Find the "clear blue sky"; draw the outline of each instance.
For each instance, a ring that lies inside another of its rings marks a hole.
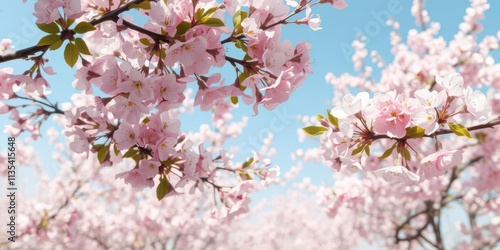
[[[268,111],[261,108],[258,117],[252,117],[251,107],[241,106],[235,113],[236,118],[244,115],[250,117],[248,128],[240,139],[245,142],[270,127],[269,120],[284,110],[290,114],[314,115],[323,112],[329,107],[326,102],[333,97],[332,88],[325,83],[324,77],[329,71],[339,75],[345,72],[354,72],[350,59],[350,53],[346,49],[359,32],[363,32],[369,39],[367,43],[368,48],[375,48],[383,56],[385,61],[391,61],[389,42],[389,28],[382,24],[377,16],[381,13],[390,13],[401,25],[401,30],[404,35],[409,28],[416,28],[414,20],[410,13],[411,1],[369,1],[353,0],[348,2],[349,7],[341,11],[325,5],[313,8],[312,14],[321,14],[323,30],[313,31],[305,26],[290,25],[284,29],[283,37],[291,40],[295,44],[299,41],[306,41],[313,44],[311,58],[314,72],[292,96],[288,102],[277,108],[277,111]],[[15,47],[19,49],[34,45],[44,34],[34,26],[33,1],[23,4],[21,0],[16,0],[0,6],[0,19],[3,23],[0,32],[0,38],[11,38]],[[441,21],[441,34],[447,41],[455,34],[470,1],[464,0],[426,1],[431,21]],[[274,145],[278,150],[278,154],[272,162],[281,166],[283,174],[294,164],[290,157],[290,153],[299,147],[313,147],[319,145],[312,140],[299,145],[295,132],[302,125],[291,118],[284,129],[275,134]],[[71,86],[74,71],[65,65],[61,51],[50,52],[48,64],[53,66],[57,74],[48,78],[54,92],[50,97],[60,102],[68,101],[73,90]],[[332,184],[331,172],[327,167],[310,164],[305,167],[297,180],[309,175],[316,183],[326,182]],[[491,8],[486,14],[484,34],[495,35],[500,21],[500,16],[492,13],[500,13],[500,2],[491,0]],[[208,122],[209,115],[196,113],[183,119],[182,124],[184,131],[197,129],[201,119]],[[35,144],[48,171],[53,171],[50,149],[44,145],[48,143],[43,138]],[[23,72],[29,65],[20,61],[1,63],[0,67],[13,67],[17,73]],[[283,191],[281,187],[272,188],[264,196]],[[5,116],[0,116],[0,125],[11,124]],[[33,178],[32,173],[22,171],[20,175],[25,175],[29,179]],[[2,132],[0,136],[0,143],[6,142],[6,135]],[[47,125],[42,128],[42,134],[48,127]],[[243,154],[242,159],[249,156]],[[239,141],[234,145],[239,145]]]

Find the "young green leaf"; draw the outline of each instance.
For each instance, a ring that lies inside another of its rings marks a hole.
[[[142,38],[138,40],[140,41],[140,43],[146,46],[149,46],[151,44],[148,38]]]
[[[242,10],[238,10],[233,17],[233,24],[236,32],[234,33],[239,34],[243,32],[243,27],[242,29],[241,23],[243,20],[247,18],[248,14],[247,12]]]
[[[246,172],[239,172],[239,175],[242,180],[252,180],[252,178],[250,174]]]
[[[73,67],[76,63],[78,59],[79,55],[77,46],[75,44],[69,43],[68,43],[65,48],[64,55],[65,60],[67,64],[71,67]]]
[[[388,157],[392,154],[392,152],[396,146],[396,143],[394,144],[382,154],[383,155],[378,158],[383,159],[384,159]]]
[[[133,149],[129,149],[123,156],[123,158],[129,158],[137,154],[138,152],[137,150]]]
[[[78,50],[81,54],[90,55],[92,55],[91,54],[85,42],[82,38],[75,38],[75,45],[76,45]]]
[[[168,194],[169,190],[169,183],[166,177],[165,176],[161,176],[159,180],[160,180],[156,190],[157,199],[160,201],[161,200]]]
[[[39,24],[38,23],[36,24],[40,30],[41,30],[47,33],[54,34],[61,32],[59,26],[54,22],[52,22],[47,24],[43,23]]]
[[[60,40],[59,38],[59,40],[51,45],[50,45],[49,49],[51,50],[55,50],[61,47],[63,43],[63,40]]]
[[[250,158],[244,163],[242,167],[245,168],[249,167],[253,162],[254,160],[254,158],[252,157]]]
[[[243,72],[238,75],[238,80],[240,84],[240,89],[243,91],[248,87],[241,85],[242,82],[249,77],[249,74],[247,70],[245,69]]]
[[[59,35],[55,34],[50,34],[41,38],[37,44],[37,46],[45,46],[49,45],[49,46],[54,44],[55,43],[59,41],[61,41],[61,37]]]
[[[404,149],[403,147],[402,156],[405,160],[410,161],[411,159],[411,155],[408,149],[405,147]]]
[[[414,127],[410,127],[406,128],[406,136],[412,138],[421,138],[423,137],[425,133],[425,129],[422,128],[418,126],[412,126]]]
[[[364,150],[367,156],[370,156],[370,149],[369,145],[366,145],[364,148]]]
[[[246,47],[245,41],[244,41],[237,39],[234,42],[235,46],[245,52],[249,51],[248,50],[247,45]]]
[[[149,117],[145,117],[142,121],[143,124],[145,124],[149,123],[150,119]]]
[[[67,17],[66,22],[67,27],[70,27],[75,21],[75,19],[72,19],[68,18]]]
[[[361,152],[362,152],[362,151],[365,146],[364,142],[363,144],[362,142],[357,148],[352,151],[352,155],[355,155]]]
[[[179,36],[184,35],[187,31],[188,30],[192,27],[192,25],[191,23],[186,21],[183,21],[177,25],[176,34],[175,36]]]
[[[105,145],[107,146],[102,146],[100,147],[98,152],[97,157],[99,161],[99,163],[101,163],[105,161],[107,155],[108,157],[109,153],[109,145]]]
[[[238,97],[236,96],[231,96],[231,98],[230,99],[232,104],[236,105],[238,102]]]
[[[202,17],[212,17],[212,15],[216,12],[219,7],[217,6],[210,8],[205,12],[204,13]]]
[[[318,113],[316,117],[319,122],[321,122],[321,121],[326,119],[323,115],[319,114]]]
[[[320,135],[327,131],[328,131],[328,129],[324,127],[320,126],[309,126],[301,129],[307,134],[311,136],[315,136]]]
[[[113,143],[113,147],[115,155],[118,155],[120,152],[117,147],[117,144],[115,143]]]
[[[196,20],[201,20],[203,18],[204,12],[205,10],[203,8],[199,8],[196,12],[195,14]]]
[[[461,124],[456,123],[448,122],[448,125],[451,131],[457,135],[462,136],[464,136],[468,138],[472,138],[467,128]]]
[[[338,128],[338,118],[337,118],[331,114],[329,110],[327,110],[328,118],[329,122],[334,126],[337,128]]]
[[[150,1],[144,1],[138,4],[131,4],[129,7],[129,9],[135,8],[139,9],[150,10],[151,8],[151,6]]]
[[[214,27],[221,27],[225,25],[223,21],[217,18],[205,17],[201,19],[200,23],[207,26]]]
[[[91,24],[87,22],[81,22],[76,25],[76,27],[72,30],[75,32],[81,34],[91,31],[96,30],[96,28]]]

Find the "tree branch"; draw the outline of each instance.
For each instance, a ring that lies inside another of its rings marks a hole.
[[[494,126],[499,125],[500,125],[500,117],[497,117],[492,120],[484,124],[477,125],[466,128],[469,132],[483,129],[488,128],[494,128]],[[384,134],[379,134],[381,135],[375,135],[370,138],[374,141],[374,140],[383,139],[393,139],[402,140],[415,139],[417,138],[407,136],[400,138],[393,138],[388,136]],[[451,134],[454,132],[453,131],[449,129],[440,129],[435,132],[429,135],[423,135],[422,137],[432,138],[434,136],[440,135]]]
[[[0,63],[1,63],[17,59],[26,58],[31,55],[34,55],[35,53],[47,51],[49,48],[49,46],[35,46],[37,45],[31,47],[19,50],[7,55],[0,56]],[[129,10],[130,6],[133,4],[139,4],[147,0],[134,0],[114,10],[108,12],[104,14],[99,18],[90,21],[89,23],[95,26],[96,25],[106,21],[114,21],[118,20],[118,15],[124,12]]]

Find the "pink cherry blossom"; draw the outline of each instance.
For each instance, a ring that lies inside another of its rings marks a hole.
[[[70,149],[76,153],[86,153],[88,156],[89,148],[89,143],[86,135],[83,130],[77,128],[72,131],[70,131],[66,132],[66,136],[70,137],[71,136],[74,138],[70,144]]]
[[[462,162],[462,151],[456,150],[451,151],[445,150],[440,150],[423,158],[421,161],[421,165],[419,168],[417,173],[420,175],[421,181],[434,177],[439,176],[450,170],[451,168],[456,166]]]
[[[419,176],[402,166],[392,166],[388,167],[382,168],[373,172],[377,175],[380,176],[386,181],[393,184],[399,183],[403,183],[407,185],[415,185],[417,184],[419,180]]]
[[[436,75],[436,82],[444,88],[447,92],[448,96],[452,96],[459,97],[463,95],[464,85],[464,80],[462,76],[458,73],[452,73],[443,78],[438,75]]]
[[[113,138],[116,142],[118,151],[119,150],[127,149],[135,145],[138,141],[139,131],[139,127],[136,125],[129,124],[128,122],[122,122],[117,130],[113,133]]]
[[[115,103],[109,107],[109,109],[115,117],[119,117],[124,119],[126,121],[132,123],[136,123],[140,119],[141,115],[149,112],[149,109],[145,106],[140,101],[129,98],[126,98],[122,96],[118,96],[113,99]]]
[[[478,121],[482,122],[486,121],[490,117],[492,108],[488,102],[485,95],[481,91],[477,90],[473,91],[469,85],[465,91],[464,97],[467,111],[473,115]]]
[[[411,114],[408,110],[404,108],[402,104],[386,93],[378,96],[376,100],[376,104],[380,111],[380,112],[374,120],[373,129],[376,133],[386,134],[390,137],[400,138],[406,135],[406,129],[410,124],[411,118]]]
[[[147,179],[151,179],[152,178],[158,174],[158,170],[161,163],[157,161],[153,160],[141,160],[139,163],[139,170],[143,177]]]
[[[147,187],[151,188],[152,187],[154,186],[154,182],[151,180],[146,179],[141,173],[139,169],[132,169],[132,170],[120,173],[115,176],[115,179],[120,179],[118,178],[124,179],[124,183],[131,185],[134,189],[141,190]]]

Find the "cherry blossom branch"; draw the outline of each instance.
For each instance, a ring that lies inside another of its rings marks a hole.
[[[50,104],[45,103],[35,99],[18,96],[13,97],[15,98],[25,100],[33,101],[34,102],[50,108],[54,109],[54,111],[50,113],[53,114],[60,114],[64,115],[64,111],[60,110],[57,106],[50,103]]]
[[[437,249],[444,249],[441,232],[440,231],[440,221],[441,209],[452,200],[447,200],[448,194],[453,182],[458,179],[459,175],[466,167],[471,165],[477,162],[483,158],[482,156],[473,159],[468,162],[461,167],[457,166],[458,167],[453,168],[450,176],[450,180],[447,185],[445,189],[442,193],[439,210],[433,209],[433,201],[426,201],[426,209],[407,217],[405,221],[399,225],[396,229],[396,243],[403,241],[410,241],[421,238],[427,242],[432,245]],[[400,238],[399,235],[402,229],[409,225],[412,220],[422,214],[427,214],[427,223],[417,230],[416,234],[409,236],[405,238]],[[436,239],[436,243],[434,243],[427,239],[427,238],[421,233],[430,225],[434,232]],[[459,196],[453,200],[457,200],[463,197]],[[433,219],[437,217],[437,222]],[[435,214],[437,211],[437,215]]]
[[[477,125],[466,128],[469,132],[483,129],[488,128],[494,128],[494,126],[500,125],[500,117],[498,117],[484,124]],[[431,134],[428,135],[424,135],[421,137],[425,137],[432,138],[433,136],[442,135],[455,133],[452,130],[448,129],[440,129],[435,132]],[[395,139],[384,134],[378,134],[380,135],[375,135],[370,138],[374,141],[380,139]],[[407,136],[397,139],[400,140],[415,139],[415,138]]]
[[[150,37],[156,42],[163,41],[169,43],[171,43],[171,41],[166,35],[162,35],[145,29],[141,27],[129,22],[125,20],[123,20],[123,25],[130,29],[131,29],[149,36]],[[116,17],[116,20],[112,20],[116,22],[118,21],[118,17]]]
[[[268,25],[267,25],[261,29],[264,30],[269,29],[273,27],[281,24],[285,24],[287,23],[286,20],[305,10],[306,7],[306,5],[313,1],[308,1],[307,4],[305,4],[296,9],[286,17],[283,19],[272,24]],[[320,3],[319,1],[310,5],[310,7],[311,7]]]
[[[99,18],[91,21],[89,23],[95,26],[96,25],[106,21],[118,21],[118,15],[124,12],[129,10],[131,5],[139,4],[145,1],[150,1],[148,0],[134,0],[114,10],[108,12],[104,14]],[[48,50],[50,46],[35,46],[37,45],[31,47],[19,50],[14,52],[10,54],[0,56],[0,63],[18,59],[25,58],[36,53],[40,52],[44,52]],[[124,20],[124,24],[126,23]]]
[[[204,182],[205,182],[211,185],[218,190],[225,188],[230,188],[232,187],[226,186],[222,186],[218,185],[213,182],[212,182],[205,177],[201,177],[200,179]]]

